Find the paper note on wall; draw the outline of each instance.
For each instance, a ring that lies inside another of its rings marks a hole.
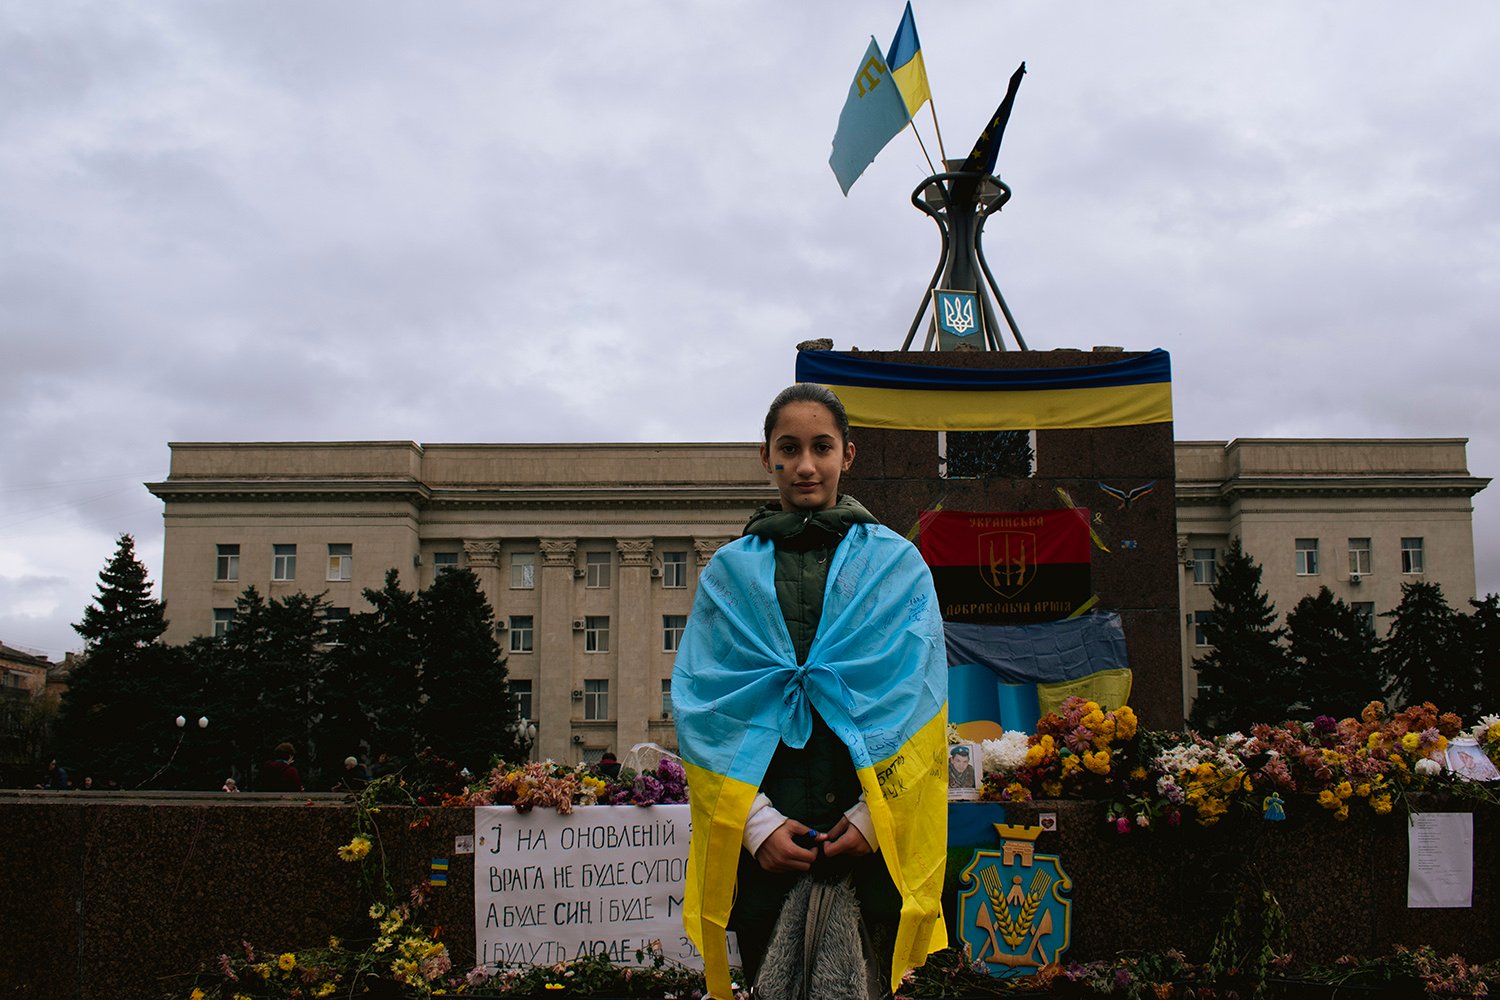
[[[1469,813],[1418,813],[1410,816],[1408,852],[1409,856],[1408,908],[1468,908],[1472,906],[1473,866],[1473,815]]]

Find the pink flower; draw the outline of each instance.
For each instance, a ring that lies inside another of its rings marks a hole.
[[[1127,817],[1121,816],[1115,820],[1115,827],[1118,833],[1123,834],[1129,833],[1131,829],[1131,822]]]

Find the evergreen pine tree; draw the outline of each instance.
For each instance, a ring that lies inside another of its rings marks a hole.
[[[1286,617],[1292,685],[1299,695],[1294,716],[1310,719],[1321,714],[1341,718],[1357,715],[1368,702],[1382,698],[1384,685],[1377,653],[1377,641],[1369,621],[1323,586],[1316,595],[1305,596]]]
[[[477,578],[469,569],[452,569],[439,574],[433,584],[420,594],[423,693],[426,699],[420,710],[419,727],[426,747],[479,775],[494,755],[515,759],[515,705],[508,686],[504,658],[495,639],[493,610],[480,590]]]
[[[1214,601],[1212,620],[1202,626],[1212,651],[1194,660],[1193,666],[1199,672],[1199,689],[1189,720],[1201,732],[1220,733],[1246,729],[1255,722],[1282,722],[1297,698],[1290,687],[1286,653],[1280,642],[1285,630],[1275,626],[1276,610],[1260,587],[1262,568],[1243,550],[1237,538],[1233,540],[1219,565],[1211,591]]]
[[[1487,714],[1500,713],[1500,595],[1490,593],[1482,600],[1471,599],[1472,613],[1461,619],[1462,628],[1463,654],[1472,662],[1478,674],[1478,686],[1466,709],[1455,705],[1454,710],[1470,723]]]
[[[58,756],[79,780],[88,773],[100,784],[111,778],[130,788],[159,768],[167,758],[161,749],[176,739],[171,706],[180,697],[169,650],[159,641],[167,626],[164,603],[154,599],[146,568],[136,557],[133,537],[124,533],[117,541],[117,549],[100,574],[96,596],[74,628],[85,641],[84,655],[75,667],[57,719]]]
[[[338,644],[330,649],[320,700],[323,717],[319,727],[320,743],[329,751],[338,750],[341,755],[359,755],[361,744],[368,744],[370,756],[384,752],[409,760],[422,748],[416,745],[416,715],[419,701],[422,652],[420,637],[420,612],[417,596],[401,587],[398,570],[390,569],[380,590],[365,589],[364,596],[372,610],[354,614],[340,626]]]
[[[236,775],[252,774],[280,741],[292,742],[297,754],[297,765],[305,787],[313,790],[321,784],[320,773],[329,763],[320,759],[315,697],[321,686],[327,637],[327,604],[323,596],[295,593],[266,602],[252,585],[237,598],[233,623],[212,649],[218,669],[210,691],[224,725],[217,731],[227,742],[228,762]]]
[[[1381,657],[1389,692],[1395,705],[1401,707],[1430,701],[1442,710],[1452,710],[1455,702],[1467,702],[1478,685],[1478,671],[1465,655],[1460,642],[1460,616],[1448,604],[1439,585],[1423,581],[1402,584],[1402,599],[1397,608],[1381,615],[1393,619]]]

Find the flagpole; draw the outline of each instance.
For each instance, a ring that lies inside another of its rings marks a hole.
[[[946,168],[947,164],[946,152],[943,145],[940,127],[937,120],[935,110],[935,102],[929,92],[928,102],[929,110],[931,114],[937,136],[941,156]]]
[[[909,124],[912,131],[918,142],[929,169],[933,174],[937,173],[923,141],[913,119]]]

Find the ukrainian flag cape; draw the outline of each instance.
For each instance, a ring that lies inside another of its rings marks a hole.
[[[688,771],[692,822],[684,914],[686,932],[703,956],[711,995],[731,997],[725,932],[734,897],[738,858],[748,811],[779,742],[802,748],[810,736],[812,707],[847,745],[867,800],[883,859],[903,899],[890,983],[947,943],[940,902],[946,851],[946,656],[940,611],[928,570],[913,545],[879,524],[854,525],[832,559],[819,627],[804,664],[799,665],[774,590],[774,543],[748,535],[720,549],[703,573],[676,662],[672,686],[679,744]]]

